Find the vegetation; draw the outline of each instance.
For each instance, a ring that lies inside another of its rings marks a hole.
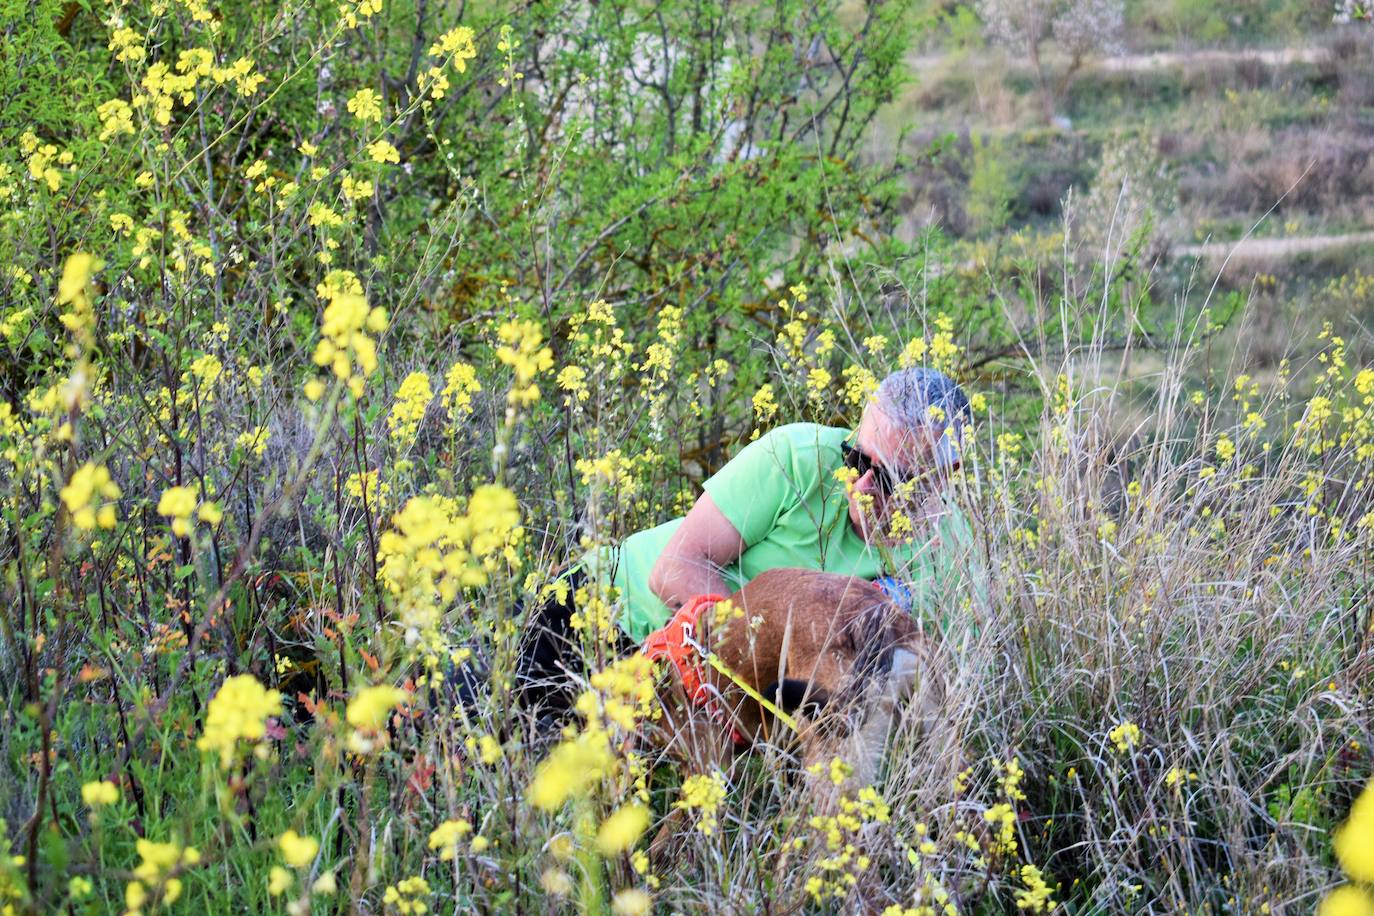
[[[1369,313],[1374,280],[1339,259],[1216,272],[1165,257],[1180,240],[1173,207],[1210,151],[1110,127],[1104,92],[1067,79],[1053,105],[1087,128],[1046,128],[1036,82],[1003,70],[912,80],[908,59],[937,45],[954,61],[986,54],[976,13],[903,0],[500,4],[423,0],[302,0],[273,4],[0,0],[7,42],[0,79],[0,911],[325,911],[763,910],[969,912],[1263,911],[1325,904],[1335,913],[1369,908],[1372,756],[1374,373],[1356,316]],[[683,778],[658,747],[628,740],[655,712],[653,669],[611,653],[615,596],[594,587],[576,596],[587,671],[577,723],[552,738],[512,704],[509,676],[525,613],[569,558],[685,511],[705,477],[762,429],[798,419],[851,424],[882,374],[918,362],[951,371],[975,396],[974,456],[954,489],[976,527],[989,600],[966,599],[943,635],[955,685],[941,713],[969,757],[956,766],[911,722],[893,734],[886,773],[827,812],[810,811],[791,746],[765,746],[720,772]],[[1306,129],[1286,86],[1230,100],[1214,135]],[[1343,186],[1352,223],[1367,205],[1335,153],[1322,185],[1282,219],[1315,220]],[[1127,36],[1165,36],[1223,8],[1175,2],[1168,21],[1122,6]],[[692,815],[673,857],[646,854],[656,821],[675,807]],[[993,72],[1010,120],[956,123]],[[1284,189],[1270,182],[1214,218],[1251,225]],[[1341,74],[1304,83],[1358,109],[1359,77]],[[1277,0],[1257,27],[1281,36],[1310,24]],[[492,687],[467,703],[458,676],[480,658]],[[1292,334],[1283,311],[1312,301],[1325,308]],[[1329,37],[1334,53],[1367,54],[1355,31]],[[1187,86],[1158,87],[1156,114]]]

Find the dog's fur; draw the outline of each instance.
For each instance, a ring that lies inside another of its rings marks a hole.
[[[877,776],[888,734],[896,716],[918,715],[933,722],[944,697],[944,666],[937,663],[935,642],[924,635],[909,613],[888,601],[879,587],[859,578],[801,569],[775,569],[760,574],[728,599],[743,616],[730,616],[718,627],[710,608],[701,614],[699,641],[719,658],[735,677],[799,719],[798,748],[803,767],[821,764],[822,774],[807,777],[816,810],[830,810],[838,793],[872,783]],[[689,704],[675,675],[669,690],[663,692],[665,715],[663,738],[691,772],[705,773],[727,759],[732,750],[729,724],[712,721],[702,708]],[[750,742],[790,743],[790,730],[724,675],[702,661],[703,676],[733,716],[734,724]],[[850,778],[837,787],[831,781],[827,763],[836,755],[853,768]],[[670,841],[679,819],[669,816],[653,845],[658,852]]]

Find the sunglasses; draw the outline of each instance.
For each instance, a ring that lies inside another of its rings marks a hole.
[[[864,451],[846,441],[841,441],[841,448],[844,465],[856,473],[856,479],[861,478],[870,470],[874,471],[874,479],[878,492],[884,497],[888,496],[901,484],[913,479],[913,476],[900,474],[878,463]]]
[[[878,463],[863,450],[845,441],[841,441],[841,449],[845,466],[856,472],[856,479],[862,477],[870,470],[874,471],[874,479],[878,492],[884,497],[889,496],[902,484],[930,476],[932,472],[928,471],[911,474],[902,474]],[[936,447],[937,473],[957,470],[961,463],[957,447],[949,436],[942,435]]]

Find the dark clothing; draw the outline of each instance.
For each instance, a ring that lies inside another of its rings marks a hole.
[[[515,671],[515,697],[520,706],[543,715],[563,718],[571,709],[581,689],[580,677],[586,674],[586,663],[581,648],[581,634],[571,626],[571,618],[575,610],[575,592],[587,581],[582,569],[575,569],[564,577],[569,586],[563,601],[555,592],[532,609],[527,619]],[[615,641],[609,648],[616,656],[629,655],[639,647],[617,628],[613,631]]]

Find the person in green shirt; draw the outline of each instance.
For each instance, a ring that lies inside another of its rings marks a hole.
[[[854,430],[801,422],[780,426],[751,442],[703,484],[703,491],[687,515],[626,537],[619,546],[586,554],[570,575],[564,600],[551,600],[535,609],[516,670],[525,703],[563,709],[573,699],[565,672],[579,665],[570,624],[573,591],[590,577],[619,589],[618,625],[622,650],[632,651],[696,594],[731,594],[764,570],[781,567],[811,568],[880,581],[894,598],[932,625],[944,625],[970,589],[973,564],[971,531],[963,515],[946,496],[949,476],[961,463],[960,439],[971,412],[966,394],[947,375],[932,369],[915,367],[894,372],[882,381]]]

